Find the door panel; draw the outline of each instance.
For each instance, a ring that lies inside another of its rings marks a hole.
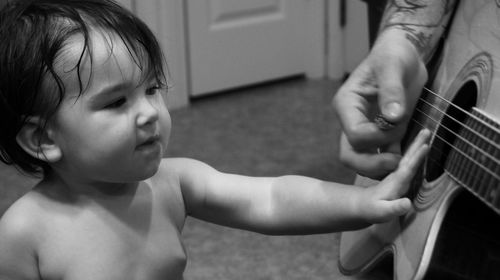
[[[212,24],[211,28],[224,28],[225,23],[229,26],[234,26],[238,24],[238,22],[244,24],[248,24],[248,20],[265,20],[265,17],[272,16],[280,16],[279,10],[280,6],[279,0],[275,0],[271,1],[267,0],[251,1],[240,2],[232,0],[211,0],[211,20]]]
[[[203,1],[193,0],[187,2],[188,29],[191,90],[191,94],[195,96],[283,77],[304,73],[305,69],[304,57],[305,53],[305,5],[303,0],[209,0]]]

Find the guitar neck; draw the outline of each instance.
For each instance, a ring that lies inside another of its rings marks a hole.
[[[445,164],[445,170],[459,183],[478,197],[495,211],[500,214],[500,166],[498,158],[500,158],[500,127],[497,123],[477,109],[473,108],[472,113],[465,121],[464,125],[459,132],[449,156]]]

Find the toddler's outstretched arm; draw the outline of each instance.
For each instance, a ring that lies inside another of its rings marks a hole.
[[[402,196],[407,193],[410,182],[429,149],[427,144],[430,134],[429,130],[422,130],[411,145],[400,162],[397,169],[376,185],[369,187],[352,186],[320,181],[314,183],[311,178],[297,177],[283,177],[276,180],[276,188],[281,190],[276,192],[280,206],[275,206],[276,212],[280,213],[275,220],[278,224],[282,221],[288,221],[292,231],[302,234],[317,231],[326,232],[352,230],[362,228],[375,223],[384,222],[404,214],[411,210],[411,201],[407,198]],[[297,181],[303,181],[301,186],[297,185]],[[294,189],[297,193],[293,194]]]
[[[383,222],[404,214],[412,208],[409,198],[401,198],[408,190],[409,183],[429,149],[427,143],[430,132],[424,129],[416,138],[400,162],[398,168],[377,185],[369,187],[362,187],[323,181],[308,177],[292,175],[271,178],[242,176],[220,172],[198,161],[183,159],[176,164],[183,195],[188,215],[219,224],[273,235],[322,233],[358,229],[374,223]]]

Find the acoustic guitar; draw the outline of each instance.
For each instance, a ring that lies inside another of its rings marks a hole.
[[[342,233],[340,242],[339,267],[342,273],[350,275],[367,272],[383,263],[390,263],[393,279],[402,280],[441,279],[500,279],[500,0],[462,0],[456,10],[451,25],[429,72],[433,78],[424,89],[415,110],[403,144],[403,148],[423,126],[433,131],[430,152],[413,181],[408,194],[415,208],[411,213],[386,223],[374,225],[362,230]],[[367,178],[357,177],[357,183],[368,186],[375,183]]]

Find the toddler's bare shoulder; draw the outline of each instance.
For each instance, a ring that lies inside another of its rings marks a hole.
[[[187,158],[167,158],[162,160],[159,170],[155,176],[158,182],[169,182],[169,184],[174,185],[182,190],[183,194],[187,189],[193,189],[193,186],[200,186],[209,176],[206,174],[211,174],[216,170],[208,165],[198,160]]]
[[[165,187],[170,189],[174,188],[175,189],[180,188],[181,182],[185,180],[185,178],[193,176],[192,172],[195,170],[197,165],[204,164],[199,161],[193,159],[185,158],[164,158],[161,162],[158,170],[156,174],[150,180],[156,187],[163,188]]]
[[[35,239],[35,234],[40,233],[43,229],[43,219],[44,213],[43,209],[40,209],[40,195],[33,191],[30,191],[14,202],[3,214],[0,220],[0,239],[12,239],[10,240],[21,239],[26,240],[31,239]]]

